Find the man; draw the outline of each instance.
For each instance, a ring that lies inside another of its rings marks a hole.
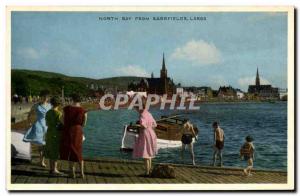
[[[193,126],[188,120],[184,120],[183,123],[182,136],[181,141],[182,143],[181,156],[182,160],[183,158],[184,149],[187,144],[190,150],[192,160],[192,164],[195,165],[195,161],[193,147],[193,138],[194,136],[196,141],[197,139],[197,137],[194,130]]]
[[[216,166],[216,162],[217,156],[219,156],[220,164],[221,168],[223,166],[222,157],[222,152],[224,145],[224,133],[223,129],[220,128],[218,122],[214,122],[212,126],[214,131],[214,146],[213,144],[214,149],[213,162],[213,166]]]

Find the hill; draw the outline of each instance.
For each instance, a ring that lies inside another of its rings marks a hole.
[[[142,77],[116,77],[99,79],[95,79],[83,77],[74,77],[52,72],[30,70],[12,69],[11,72],[11,82],[12,94],[16,94],[24,96],[31,94],[32,95],[38,95],[41,90],[47,89],[53,94],[60,95],[62,87],[64,87],[65,95],[68,96],[73,93],[77,92],[83,95],[87,95],[92,94],[96,91],[96,86],[100,87],[99,91],[108,89],[127,90],[128,83],[135,81],[139,81]],[[94,89],[90,88],[94,85]]]

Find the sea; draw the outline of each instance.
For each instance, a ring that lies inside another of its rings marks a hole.
[[[227,167],[245,167],[247,162],[240,160],[239,153],[240,148],[245,141],[246,135],[251,135],[254,139],[254,145],[256,150],[255,155],[254,167],[258,169],[276,170],[287,171],[287,102],[277,102],[273,103],[265,102],[254,103],[246,102],[244,103],[206,103],[200,104],[200,110],[192,111],[161,110],[158,108],[151,108],[150,111],[157,120],[163,115],[181,114],[185,118],[189,118],[191,122],[199,128],[198,140],[194,145],[195,160],[197,165],[207,166],[212,164],[213,156],[213,135],[212,122],[218,121],[225,134],[225,143],[223,153],[223,164]],[[89,111],[87,124],[84,130],[85,139],[83,147],[83,155],[86,157],[106,157],[124,159],[132,159],[132,152],[124,152],[120,151],[121,142],[124,125],[138,121],[138,113],[134,110],[120,109],[106,111],[102,110],[94,111]],[[155,162],[185,164],[191,164],[191,159],[188,149],[185,150],[184,159],[180,159],[180,148],[159,149],[158,154],[154,160]]]

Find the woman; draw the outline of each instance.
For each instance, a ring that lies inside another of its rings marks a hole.
[[[84,163],[82,157],[82,153],[83,131],[83,127],[86,123],[87,117],[87,113],[80,105],[81,100],[79,95],[75,94],[72,97],[73,104],[65,107],[64,107],[63,111],[64,127],[61,144],[62,142],[61,151],[61,159],[69,161],[69,165],[70,175],[74,178],[76,178],[75,169],[76,171],[75,164],[77,161],[80,165],[81,177],[84,178]]]
[[[133,153],[133,157],[136,158],[142,158],[144,159],[145,169],[145,176],[149,176],[152,165],[152,158],[154,158],[157,153],[157,138],[153,128],[157,126],[156,122],[152,116],[145,108],[145,104],[143,104],[143,109],[140,109],[136,108],[140,115],[139,118],[139,122],[141,127],[139,132],[139,136],[136,141],[134,146]]]
[[[60,158],[60,145],[62,126],[62,121],[61,123],[62,118],[62,114],[58,109],[60,102],[58,97],[52,97],[50,101],[52,108],[46,114],[46,124],[48,128],[46,135],[45,156],[47,158],[50,160],[50,173],[55,174],[62,174],[58,171],[57,166],[57,162]]]
[[[45,144],[45,135],[47,131],[47,128],[45,120],[45,116],[47,112],[51,109],[51,105],[48,102],[48,98],[49,92],[48,90],[44,90],[40,92],[41,101],[37,104],[33,106],[29,114],[28,118],[31,119],[31,116],[35,114],[36,118],[35,122],[34,123],[30,129],[25,133],[23,140],[25,142],[30,142],[30,143],[38,145],[38,149],[40,156],[40,163],[42,167],[46,167],[44,155],[43,148]]]

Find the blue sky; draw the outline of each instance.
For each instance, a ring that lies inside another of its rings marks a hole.
[[[115,76],[150,76],[152,71],[158,78],[161,67],[162,55],[164,51],[169,76],[177,83],[182,83],[183,85],[210,86],[216,89],[221,85],[229,85],[246,90],[248,85],[255,82],[256,67],[259,68],[261,79],[264,84],[269,83],[276,87],[287,88],[287,14],[270,12],[260,13],[211,13],[161,13],[117,12],[113,13],[95,12],[12,12],[12,68],[51,71],[73,76],[81,76],[95,78],[103,78]],[[197,17],[204,16],[207,20],[185,21],[151,21],[152,16],[176,16]],[[108,17],[119,17],[119,21],[109,21],[99,20],[99,17]],[[150,17],[149,21],[143,21],[133,20],[137,16]],[[132,17],[132,20],[124,21],[120,17]]]

